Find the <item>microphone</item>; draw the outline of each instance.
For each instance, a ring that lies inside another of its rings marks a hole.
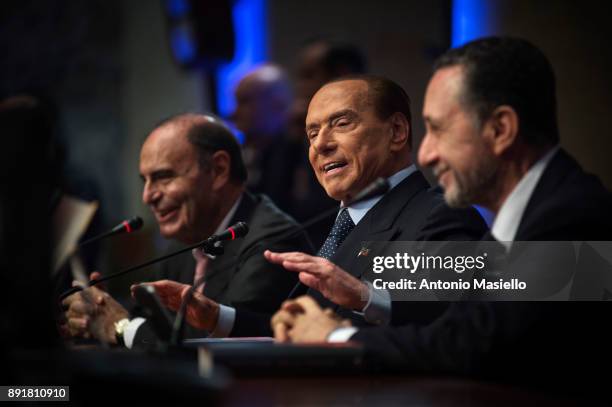
[[[248,233],[249,229],[245,222],[239,222],[231,226],[221,233],[217,235],[213,235],[204,241],[200,243],[200,249],[207,253],[215,256],[218,255],[222,255],[224,252],[223,248],[217,242],[234,240],[237,238],[245,236]]]
[[[206,242],[211,243],[215,243],[221,241],[235,240],[237,238],[244,237],[249,231],[248,225],[244,222],[237,222],[237,223],[229,227],[223,232],[217,235],[213,235],[206,240]]]
[[[87,287],[91,287],[101,283],[154,264],[183,253],[197,248],[217,255],[223,253],[213,246],[217,242],[222,241],[233,240],[237,238],[245,236],[249,230],[248,225],[244,222],[238,222],[225,230],[225,231],[217,235],[214,235],[205,240],[190,246],[160,257],[148,261],[121,271],[109,275],[98,279],[91,280],[87,283]],[[81,286],[76,286],[67,290],[59,296],[60,301],[77,292],[83,290]]]
[[[100,240],[113,235],[125,233],[131,233],[138,230],[143,226],[143,222],[141,218],[136,216],[123,221],[109,231],[93,237],[80,243],[78,248],[80,248],[86,245]]]
[[[114,233],[120,233],[125,232],[130,233],[139,229],[143,226],[143,221],[140,217],[136,216],[126,220],[125,220],[118,225],[113,228],[112,231]]]

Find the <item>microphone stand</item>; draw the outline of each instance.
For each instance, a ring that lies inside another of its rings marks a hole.
[[[171,337],[170,342],[170,346],[178,348],[182,342],[184,334],[185,326],[185,321],[186,309],[188,304],[191,300],[196,289],[205,282],[205,276],[202,276],[192,285],[186,293],[182,301],[178,310],[173,324]]]
[[[117,234],[126,233],[130,233],[134,232],[138,230],[143,226],[143,220],[139,217],[134,217],[124,221],[110,230],[79,243],[78,248],[81,248],[89,244]]]
[[[166,255],[162,256],[156,258],[115,273],[97,279],[91,280],[87,283],[87,287],[91,287],[101,283],[123,275],[146,267],[191,250],[196,248],[200,248],[210,255],[219,255],[223,254],[223,248],[215,246],[215,240],[208,239]],[[79,291],[83,290],[83,287],[76,286],[67,290],[60,295],[60,301],[62,301],[69,296]]]

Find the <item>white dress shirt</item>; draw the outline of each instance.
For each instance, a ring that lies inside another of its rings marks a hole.
[[[501,243],[508,251],[514,240],[521,220],[527,205],[539,180],[550,161],[559,149],[558,145],[549,151],[532,166],[515,187],[501,207],[493,222],[491,233],[495,239]]]

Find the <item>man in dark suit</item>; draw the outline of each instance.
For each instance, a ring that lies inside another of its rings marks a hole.
[[[498,241],[511,258],[514,240],[612,240],[611,197],[596,177],[585,173],[574,159],[558,146],[555,85],[552,67],[540,50],[524,40],[508,38],[490,38],[475,41],[449,51],[439,59],[426,92],[423,114],[428,130],[419,151],[420,164],[432,167],[445,192],[445,199],[452,207],[478,203],[497,214],[491,232],[485,239]],[[296,342],[329,340],[338,331],[347,332],[346,338],[363,343],[373,360],[411,371],[481,374],[517,379],[530,377],[541,381],[575,372],[570,367],[590,367],[594,361],[609,362],[609,308],[605,303],[462,302],[451,305],[440,318],[425,326],[412,324],[396,327],[358,329],[323,311],[307,296],[283,305],[283,310],[295,316],[293,326],[279,338]]]
[[[370,283],[360,279],[367,260],[358,254],[364,249],[361,241],[430,240],[472,240],[484,233],[485,224],[474,209],[453,210],[446,206],[440,194],[430,188],[424,177],[411,162],[411,140],[409,98],[400,86],[387,79],[371,76],[358,76],[329,83],[319,90],[310,104],[306,126],[310,144],[309,158],[318,180],[329,196],[340,202],[346,202],[379,177],[387,178],[392,188],[388,193],[341,209],[330,235],[316,257],[297,252],[283,254],[270,252],[265,256],[272,262],[284,265],[288,270],[301,272],[300,280],[321,305],[332,307],[342,315],[352,319],[358,324],[386,324],[398,321],[429,321],[445,309],[443,304],[416,304],[406,313],[399,304],[391,304],[390,297],[372,288]],[[257,314],[238,307],[231,336],[271,335],[269,314]],[[191,315],[199,315],[188,320],[192,325],[199,326],[206,314],[207,304],[191,302]],[[168,289],[166,299],[180,296],[178,289],[172,293]],[[298,262],[297,269],[289,263],[292,259]],[[177,300],[167,300],[170,306]]]
[[[161,284],[170,284],[182,289],[205,276],[205,282],[195,294],[208,299],[209,309],[208,324],[200,328],[215,335],[223,336],[227,334],[225,324],[234,317],[230,307],[240,307],[259,312],[271,312],[278,308],[296,282],[296,278],[278,267],[271,267],[262,254],[268,240],[298,227],[292,219],[282,212],[265,196],[251,195],[244,187],[246,173],[239,146],[230,130],[215,117],[202,115],[186,114],[170,118],[157,126],[143,144],[140,160],[140,170],[144,183],[143,200],[152,210],[163,237],[175,240],[181,245],[192,245],[215,233],[219,233],[235,222],[242,221],[248,222],[250,230],[246,237],[225,243],[223,255],[211,258],[198,251],[177,256],[164,265]],[[107,294],[95,288],[89,288],[91,295],[84,297],[80,292],[66,299],[68,321],[75,335],[88,332],[107,342],[113,343],[123,335],[129,346],[147,331],[148,324],[141,318],[129,319],[128,312]],[[273,245],[283,251],[298,246],[308,249],[304,234],[297,232],[297,238],[286,239]]]

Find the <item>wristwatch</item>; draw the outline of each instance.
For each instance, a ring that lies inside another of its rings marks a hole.
[[[124,332],[130,321],[128,318],[124,318],[114,323],[116,343],[120,346],[125,346],[124,336]]]

